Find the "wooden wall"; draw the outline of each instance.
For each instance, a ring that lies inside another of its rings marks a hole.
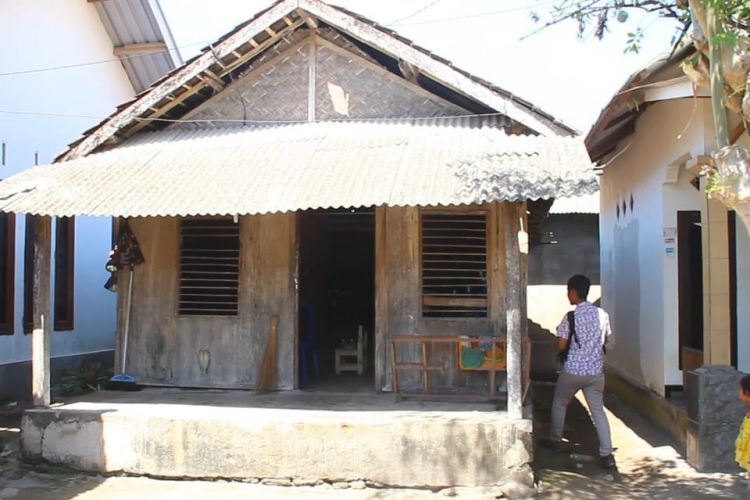
[[[182,317],[177,314],[179,250],[179,218],[143,218],[131,220],[131,226],[140,243],[146,262],[135,269],[128,351],[127,371],[143,382],[182,386],[231,387],[253,387],[267,338],[271,315],[280,315],[279,336],[279,389],[290,389],[294,387],[296,312],[296,292],[294,280],[296,273],[296,217],[294,213],[242,217],[240,224],[241,252],[240,274],[239,315],[235,317]],[[120,275],[118,346],[121,346],[128,272],[122,271]],[[197,353],[202,350],[210,352],[210,364],[207,371],[200,370]],[[122,349],[118,348],[118,367]]]
[[[488,318],[421,318],[421,288],[420,209],[415,207],[379,207],[376,212],[376,383],[376,388],[390,391],[390,337],[394,335],[450,335],[505,336],[505,303],[506,297],[505,248],[502,230],[504,219],[517,216],[519,204],[494,203],[465,208],[471,210],[486,210],[488,217]],[[472,387],[487,385],[486,373],[467,372],[457,369],[453,347],[445,345],[432,348],[428,354],[432,361],[443,364],[444,374],[433,374],[431,380],[435,386]],[[405,349],[399,359],[420,360],[422,355],[415,350]],[[401,379],[407,385],[418,380],[416,374],[410,376],[403,373]]]

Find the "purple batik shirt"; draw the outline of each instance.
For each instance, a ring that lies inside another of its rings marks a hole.
[[[576,334],[577,341],[571,341],[566,362],[563,367],[566,372],[573,375],[589,376],[603,373],[604,363],[604,353],[602,348],[605,343],[611,339],[613,335],[610,327],[609,316],[604,310],[587,302],[583,302],[577,305],[574,313]],[[557,337],[568,339],[570,333],[567,314],[557,328]]]

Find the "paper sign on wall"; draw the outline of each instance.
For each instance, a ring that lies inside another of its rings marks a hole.
[[[674,256],[675,252],[676,245],[677,227],[664,227],[663,230],[663,237],[665,252],[666,256]]]

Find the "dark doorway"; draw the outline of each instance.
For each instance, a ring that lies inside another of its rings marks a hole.
[[[730,362],[733,367],[737,368],[738,361],[737,359],[738,355],[737,351],[738,347],[737,314],[737,258],[736,251],[737,247],[736,232],[736,213],[733,209],[728,212],[728,229],[729,273],[730,316]]]
[[[678,272],[679,316],[679,346],[680,350],[679,367],[685,372],[699,367],[702,363],[703,339],[703,290],[701,220],[699,211],[678,211]]]
[[[358,392],[371,391],[374,383],[373,355],[374,337],[374,208],[359,209],[321,210],[303,212],[300,216],[300,262],[299,382],[302,389],[343,392]]]

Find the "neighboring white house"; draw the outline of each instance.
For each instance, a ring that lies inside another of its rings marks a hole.
[[[705,364],[732,365],[741,370],[750,372],[750,241],[746,228],[721,204],[705,197],[705,180],[698,174],[716,145],[709,97],[697,90],[698,95],[678,64],[694,51],[689,47],[636,73],[613,98],[591,130],[586,141],[591,157],[602,168],[600,226],[602,305],[611,315],[617,343],[608,357],[610,371],[630,383],[665,397],[683,387],[683,372]],[[747,133],[730,117],[731,140],[749,144]]]
[[[38,163],[49,163],[71,142],[112,112],[115,106],[134,96],[181,62],[158,3],[154,0],[86,1],[36,0],[32,2],[4,2],[0,27],[0,180]],[[52,226],[55,249],[53,295],[55,332],[52,337],[53,367],[76,367],[88,357],[111,363],[115,328],[115,295],[102,288],[109,274],[103,269],[111,246],[111,222],[109,218],[83,218],[56,221]],[[0,213],[0,400],[29,396],[30,390],[31,335],[25,334],[24,308],[30,307],[28,277],[25,218]]]

